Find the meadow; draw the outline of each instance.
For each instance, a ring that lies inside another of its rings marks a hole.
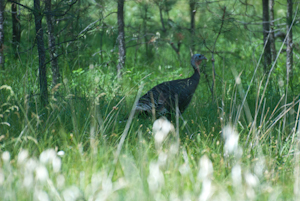
[[[205,82],[201,83],[188,109],[181,118],[177,117],[170,126],[168,120],[160,124],[166,134],[156,134],[169,136],[164,139],[157,139],[152,120],[135,117],[126,120],[130,113],[135,98],[139,87],[127,88],[126,96],[120,96],[119,91],[122,85],[112,76],[113,84],[100,84],[108,90],[93,98],[82,98],[66,92],[64,97],[53,97],[46,110],[40,110],[35,101],[39,98],[26,96],[20,99],[14,89],[6,85],[1,86],[2,100],[6,100],[1,106],[1,161],[0,178],[1,200],[168,200],[297,200],[299,195],[299,134],[298,126],[299,112],[297,99],[289,103],[286,109],[283,104],[283,97],[278,101],[263,98],[260,105],[261,96],[251,101],[245,97],[239,97],[240,83],[234,85],[231,93],[223,94],[224,99],[219,100],[222,105],[202,101],[200,92]],[[95,95],[99,85],[95,80],[94,84]],[[96,73],[91,73],[91,80],[97,79]],[[98,77],[98,83],[106,79]],[[248,124],[249,119],[256,123]]]
[[[75,47],[77,51],[68,53],[61,57],[59,63],[62,73],[62,82],[56,86],[49,87],[49,103],[45,108],[39,104],[38,74],[37,70],[38,58],[36,52],[27,51],[18,60],[14,60],[12,54],[7,53],[6,68],[0,75],[0,200],[61,200],[71,201],[88,200],[187,200],[300,200],[300,171],[299,88],[298,51],[295,51],[293,88],[287,82],[285,76],[285,54],[281,52],[285,47],[284,42],[277,41],[278,54],[268,73],[264,72],[262,66],[263,49],[262,39],[255,34],[227,24],[232,30],[217,37],[217,32],[210,28],[203,31],[206,38],[206,43],[199,39],[195,48],[195,53],[203,53],[208,59],[201,67],[201,77],[199,85],[189,106],[183,115],[177,114],[170,122],[163,118],[140,118],[134,114],[134,106],[137,99],[154,86],[164,81],[184,78],[192,75],[190,47],[183,42],[180,57],[176,54],[169,44],[149,43],[150,55],[146,55],[143,48],[131,47],[127,49],[126,64],[120,79],[116,74],[116,67],[118,54],[114,42],[117,36],[114,29],[109,29],[100,37],[104,42],[100,54],[98,45],[100,40],[99,32],[104,33],[104,29],[91,32],[66,48],[66,52]],[[201,20],[205,19],[206,25],[220,25],[218,21],[203,14]],[[128,27],[138,24],[135,18],[127,18]],[[131,14],[133,2],[128,2],[127,17]],[[31,41],[32,29],[23,34]],[[159,41],[162,36],[158,32],[154,32],[155,40]],[[170,12],[170,16],[182,13],[175,9]],[[207,46],[223,51],[218,52],[210,51]],[[51,72],[48,68],[48,83],[51,83]],[[112,17],[106,20],[110,22],[116,20]],[[93,19],[96,12],[88,16]],[[182,15],[182,21],[188,20]],[[152,20],[158,18],[156,14]],[[299,34],[295,33],[296,40]],[[127,33],[131,34],[129,27]]]

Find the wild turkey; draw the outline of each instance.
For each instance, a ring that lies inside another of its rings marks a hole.
[[[139,115],[143,114],[148,116],[152,114],[152,108],[154,105],[155,113],[159,116],[167,116],[170,120],[171,113],[175,111],[176,105],[176,95],[178,98],[178,105],[181,115],[185,110],[189,104],[198,85],[200,78],[200,73],[199,66],[203,60],[207,60],[205,56],[200,54],[194,54],[191,60],[191,64],[194,70],[194,74],[190,77],[185,79],[174,80],[172,81],[164,82],[154,87],[141,97],[138,102],[136,107],[136,111]]]

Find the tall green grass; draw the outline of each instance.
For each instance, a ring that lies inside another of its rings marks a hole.
[[[121,80],[116,79],[113,66],[91,64],[86,68],[79,68],[64,75],[61,85],[51,90],[50,103],[45,109],[39,105],[39,97],[36,92],[37,80],[33,79],[34,71],[30,68],[21,69],[15,78],[7,76],[0,87],[0,200],[277,200],[297,200],[300,194],[299,137],[299,97],[285,94],[284,90],[274,77],[260,76],[260,59],[255,66],[256,70],[244,74],[243,67],[231,67],[231,72],[226,72],[227,67],[219,63],[215,85],[215,100],[212,101],[205,76],[201,75],[201,81],[190,105],[182,116],[176,115],[172,122],[162,119],[153,122],[151,118],[142,120],[131,114],[135,99],[159,82],[186,77],[192,72],[187,62],[170,61],[170,66],[162,59],[151,63],[138,63],[125,69]],[[279,87],[283,92],[277,92]]]
[[[283,99],[271,104],[269,98],[264,98],[260,106],[261,90],[258,90],[257,98],[241,95],[241,90],[245,91],[238,78],[230,90],[224,85],[224,95],[214,103],[201,103],[201,94],[197,93],[182,119],[178,117],[179,123],[175,120],[171,123],[162,118],[154,123],[149,119],[135,118],[123,121],[129,116],[138,88],[136,83],[121,84],[112,76],[105,82],[100,73],[91,67],[91,74],[86,74],[86,83],[81,83],[81,89],[76,96],[70,80],[64,80],[65,90],[57,97],[53,96],[48,107],[41,110],[35,97],[25,97],[21,102],[13,88],[5,85],[1,86],[1,122],[0,148],[1,152],[0,167],[0,184],[1,200],[277,200],[297,200],[299,196],[299,181],[300,175],[299,162],[298,99],[289,103],[285,109]],[[124,96],[119,92],[121,88],[128,95]],[[248,121],[256,117],[255,124]],[[141,74],[140,79],[148,75]],[[108,85],[111,80],[115,85]],[[102,91],[96,86],[100,84]]]

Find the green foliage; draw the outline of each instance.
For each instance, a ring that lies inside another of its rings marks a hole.
[[[53,1],[53,8],[60,12],[71,11],[64,17],[56,17],[56,27],[59,61],[62,78],[62,84],[49,90],[52,77],[49,61],[47,67],[50,102],[46,109],[39,105],[38,60],[35,43],[35,32],[31,13],[25,9],[21,10],[22,37],[17,61],[10,47],[11,16],[7,15],[5,32],[6,42],[6,69],[0,72],[0,186],[1,200],[32,200],[36,199],[63,200],[71,196],[88,200],[102,199],[115,200],[171,200],[182,199],[197,200],[207,192],[210,199],[229,200],[286,200],[297,199],[296,182],[299,178],[298,121],[299,65],[298,60],[298,23],[294,29],[294,56],[295,62],[293,86],[286,86],[285,53],[281,53],[267,85],[268,76],[263,74],[261,57],[263,49],[260,19],[262,2],[252,0],[245,3],[234,1],[206,2],[202,1],[197,3],[196,15],[195,52],[204,54],[209,60],[203,64],[200,83],[188,108],[179,120],[179,124],[172,122],[174,128],[163,142],[161,149],[157,144],[152,120],[135,117],[129,123],[128,118],[139,88],[143,86],[142,94],[161,82],[188,77],[193,73],[190,64],[191,31],[190,33],[189,1],[125,1],[125,28],[127,52],[122,78],[116,77],[116,66],[118,62],[118,52],[116,40],[118,36],[116,13],[117,1],[96,0],[92,1],[80,1],[71,8],[68,1]],[[275,18],[281,17],[275,27],[285,22],[285,1],[276,4]],[[116,151],[123,135],[129,129],[116,164]],[[166,32],[162,31],[158,6],[162,6]],[[215,76],[212,71],[211,53],[215,43]],[[226,127],[230,125],[231,141],[222,136]],[[172,49],[171,42],[176,45],[181,42],[179,55]],[[230,142],[234,144],[234,151],[230,152],[227,147]],[[25,5],[32,7],[32,1],[22,1]],[[276,47],[278,51],[282,43],[277,39]],[[47,176],[41,178],[40,171],[45,171]],[[6,6],[6,13],[10,13],[9,2]],[[225,5],[226,9],[224,21],[222,17]],[[214,101],[211,91],[213,79]],[[47,27],[45,19],[42,26]],[[215,42],[220,31],[219,39]]]

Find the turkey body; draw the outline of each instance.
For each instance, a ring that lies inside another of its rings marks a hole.
[[[194,73],[191,77],[184,79],[175,80],[162,83],[154,87],[141,97],[137,103],[136,110],[139,114],[149,116],[154,113],[155,108],[155,113],[159,116],[166,116],[170,119],[172,113],[175,113],[176,103],[178,100],[178,107],[181,114],[185,111],[189,104],[198,85],[200,78],[200,74],[198,65],[200,64],[203,59],[207,59],[203,55],[197,54],[192,57],[191,63],[194,69]]]

